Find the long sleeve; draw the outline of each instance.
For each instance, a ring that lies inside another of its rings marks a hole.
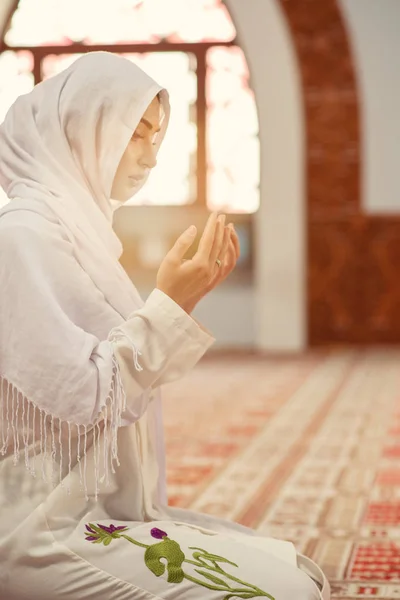
[[[24,225],[5,228],[1,231],[0,246],[4,259],[0,265],[7,283],[0,291],[2,302],[2,327],[0,333],[1,376],[19,390],[41,410],[62,420],[89,426],[95,422],[112,390],[116,358],[126,393],[127,405],[139,419],[145,408],[152,389],[179,377],[192,368],[213,343],[215,339],[200,327],[193,318],[162,291],[155,289],[141,308],[137,309],[123,322],[105,301],[104,297],[75,259],[69,241],[59,236],[59,229],[53,224],[46,225],[46,231],[40,235],[32,228]],[[18,368],[19,363],[25,365],[23,370]],[[16,354],[20,363],[12,359]],[[18,326],[18,336],[13,334]]]
[[[141,418],[148,407],[154,387],[179,376],[192,367],[214,341],[191,317],[169,298],[158,290],[153,292],[142,307],[132,302],[133,312],[124,318],[107,300],[104,294],[78,262],[71,242],[62,232],[57,222],[44,221],[41,216],[26,211],[24,222],[15,224],[11,215],[0,220],[0,377],[0,435],[2,456],[13,454],[17,462],[21,446],[28,453],[39,445],[39,454],[45,459],[49,453],[53,467],[57,456],[67,458],[66,470],[70,470],[73,457],[86,452],[91,442],[97,447],[101,430],[104,443],[104,465],[112,466],[118,457],[119,428]]]
[[[9,226],[2,229],[0,239],[1,254],[0,273],[6,283],[0,290],[2,312],[0,336],[1,377],[46,413],[66,421],[88,425],[94,422],[102,409],[111,390],[116,357],[128,390],[127,401],[135,410],[135,404],[143,402],[143,395],[153,387],[178,377],[194,365],[215,340],[201,329],[194,320],[170,298],[159,290],[154,290],[143,306],[135,311],[120,325],[121,319],[105,301],[104,297],[75,259],[70,243],[61,236],[57,225],[49,223],[41,234],[29,225]],[[135,367],[133,348],[139,350],[138,363],[139,369]],[[42,224],[42,219],[33,215]]]
[[[110,334],[110,338],[114,346],[114,353],[118,361],[125,389],[129,397],[138,396],[146,390],[157,387],[180,378],[195,365],[215,341],[214,337],[202,327],[176,303],[168,296],[156,288],[148,298],[143,308],[136,311],[131,315],[127,322],[113,330]]]

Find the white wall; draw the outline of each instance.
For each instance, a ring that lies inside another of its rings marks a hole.
[[[302,350],[306,343],[305,255],[305,193],[304,170],[304,131],[301,89],[297,63],[288,26],[276,0],[252,0],[251,4],[240,0],[226,0],[234,21],[251,70],[253,88],[256,93],[259,114],[261,147],[261,206],[257,221],[256,260],[256,286],[254,292],[255,328],[255,344],[258,348],[274,351],[291,351]]]
[[[363,203],[366,210],[371,213],[400,212],[400,28],[400,0],[339,0],[351,35],[353,52],[355,57],[360,94],[362,98],[363,161]]]

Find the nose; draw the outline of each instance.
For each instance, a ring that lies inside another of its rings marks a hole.
[[[140,165],[141,166],[146,169],[151,169],[155,167],[157,163],[157,161],[155,148],[151,143],[146,145],[144,152],[139,161]]]

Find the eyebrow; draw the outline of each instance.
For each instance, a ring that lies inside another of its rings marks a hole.
[[[153,130],[154,129],[155,132],[158,132],[162,129],[159,127],[155,129],[153,127],[153,126],[147,119],[143,118],[142,118],[140,122],[144,124],[149,130]]]

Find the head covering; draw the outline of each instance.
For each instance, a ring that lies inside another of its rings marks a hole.
[[[138,303],[138,298],[132,285],[127,285],[127,277],[117,261],[122,252],[122,246],[111,225],[115,207],[110,198],[115,173],[132,134],[150,103],[159,93],[164,113],[161,130],[156,139],[156,153],[162,142],[169,122],[169,101],[167,92],[135,64],[125,58],[106,52],[92,52],[78,59],[70,67],[59,74],[38,84],[31,93],[19,97],[9,110],[0,129],[0,183],[10,200],[19,199],[19,206],[8,205],[0,214],[21,208],[21,200],[39,200],[47,205],[74,239],[78,259],[84,269],[103,292],[106,299],[125,317],[130,295]]]
[[[157,152],[164,137],[169,119],[169,102],[167,92],[130,60],[105,52],[92,52],[78,59],[65,71],[37,85],[32,92],[16,99],[0,128],[0,182],[11,201],[0,212],[0,291],[4,295],[0,300],[0,404],[3,429],[0,424],[0,452],[6,453],[10,440],[14,437],[14,457],[18,457],[19,439],[16,433],[18,419],[22,420],[25,459],[28,469],[27,448],[29,436],[25,428],[32,424],[32,415],[39,411],[41,453],[46,453],[46,430],[50,418],[51,455],[55,456],[54,420],[58,419],[59,431],[71,426],[84,427],[85,450],[87,427],[97,421],[101,410],[108,410],[113,439],[111,455],[117,459],[116,432],[120,424],[125,401],[117,362],[112,349],[112,336],[108,332],[122,323],[144,303],[119,262],[122,246],[112,227],[113,211],[110,196],[115,173],[132,135],[145,111],[158,94],[165,114],[155,148]],[[23,224],[22,229],[9,228],[10,218],[12,223]],[[91,296],[93,304],[84,302]]]

